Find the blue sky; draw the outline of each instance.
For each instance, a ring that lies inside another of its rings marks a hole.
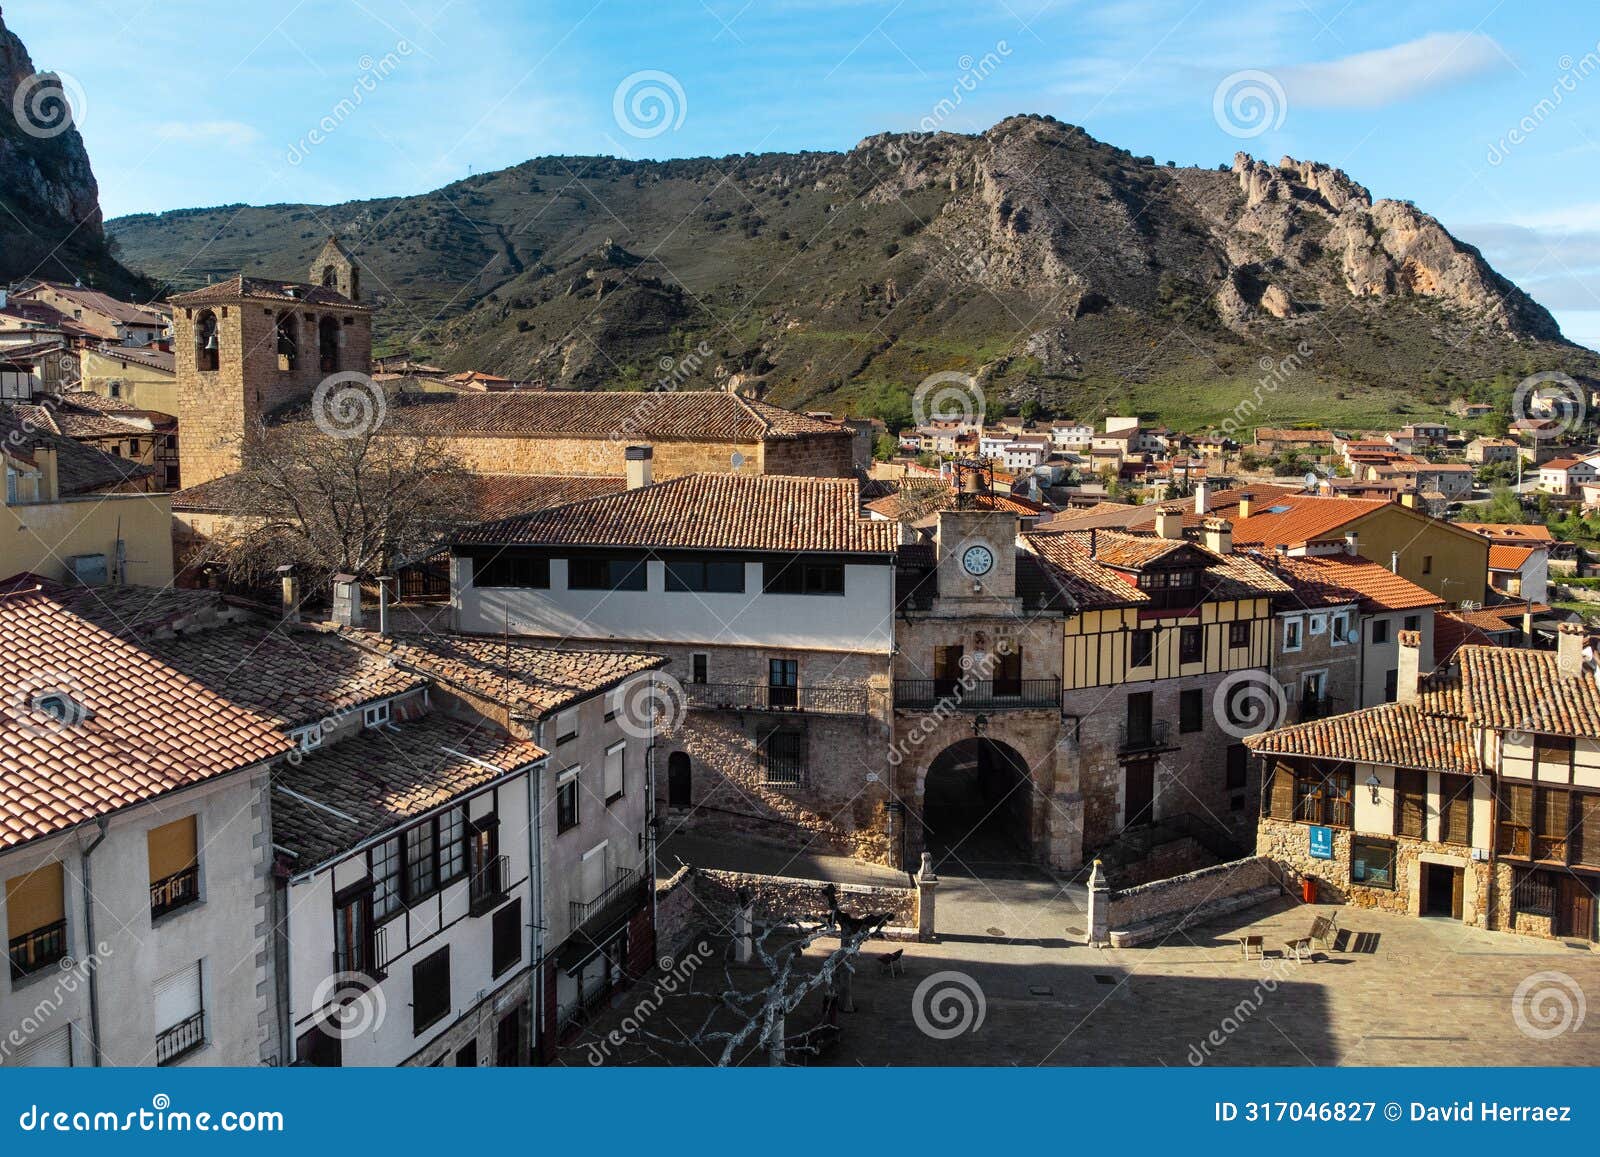
[[[1183,164],[1224,164],[1238,148],[1272,160],[1287,154],[1340,166],[1378,195],[1408,198],[1435,215],[1554,312],[1570,338],[1600,347],[1600,10],[1579,1],[1447,3],[1351,0],[900,0],[593,0],[538,4],[491,0],[263,0],[234,5],[165,0],[6,0],[5,21],[27,43],[37,66],[69,74],[81,95],[81,124],[109,215],[231,202],[331,201],[425,190],[547,152],[655,157],[848,147],[876,131],[913,129],[932,116],[940,129],[976,131],[1013,112],[1046,112],[1132,151]],[[644,88],[665,96],[666,120],[651,120],[650,91],[634,114],[627,96]],[[337,107],[359,89],[359,105]]]

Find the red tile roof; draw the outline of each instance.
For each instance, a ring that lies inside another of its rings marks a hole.
[[[1465,646],[1458,652],[1470,718],[1491,728],[1524,732],[1591,737],[1600,736],[1600,687],[1591,668],[1578,677],[1562,678],[1557,673],[1557,656],[1554,652],[1496,647]]]
[[[1364,610],[1387,612],[1445,606],[1445,600],[1374,562],[1362,557],[1342,553],[1317,556],[1261,556],[1263,562],[1275,571],[1312,586],[1340,590],[1359,597]]]
[[[134,643],[123,640],[41,591],[0,594],[0,845],[10,847],[226,774],[258,765],[286,752],[291,745],[273,723],[183,674]],[[31,706],[39,694],[54,691],[71,698],[66,724]]]
[[[1533,554],[1535,548],[1525,546],[1491,545],[1488,554],[1488,567],[1492,570],[1519,570]]]
[[[180,307],[196,307],[242,300],[261,300],[291,304],[325,305],[349,311],[371,312],[370,306],[352,301],[334,289],[305,283],[246,276],[241,274],[199,289],[170,297],[171,304]]]
[[[1469,724],[1459,716],[1459,688],[1450,681],[1429,679],[1423,686],[1432,685],[1415,704],[1389,703],[1246,737],[1243,743],[1257,755],[1292,755],[1333,761],[1362,763],[1465,774],[1482,773]]]
[[[762,551],[894,554],[898,530],[894,523],[860,516],[856,480],[769,475],[702,474],[690,475],[467,529],[454,538],[456,545],[552,544],[655,548],[690,548]]]

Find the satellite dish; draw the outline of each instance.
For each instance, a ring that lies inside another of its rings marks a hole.
[[[1318,477],[1315,472],[1308,471],[1304,477],[1304,483],[1307,489],[1313,489],[1317,488],[1319,481]]]

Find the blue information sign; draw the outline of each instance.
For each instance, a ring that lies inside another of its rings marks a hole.
[[[1325,826],[1310,826],[1309,831],[1309,853],[1313,858],[1324,859],[1333,859],[1333,847],[1332,828]]]

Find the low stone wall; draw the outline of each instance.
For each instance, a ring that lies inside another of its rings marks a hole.
[[[1152,882],[1161,881],[1216,865],[1220,858],[1211,853],[1190,835],[1157,846],[1145,857],[1125,865],[1110,868],[1110,879],[1116,888],[1126,890]]]
[[[829,913],[822,883],[815,880],[702,869],[696,869],[696,897],[702,904],[731,912],[736,908],[738,888],[745,887],[752,893],[755,916],[758,921],[788,918],[815,920],[824,918]],[[903,887],[836,884],[840,908],[857,915],[890,912],[889,925],[915,930],[917,923],[917,891],[909,886]]]
[[[1170,917],[1180,917],[1203,907],[1262,888],[1281,885],[1281,872],[1277,865],[1266,856],[1254,856],[1205,868],[1182,875],[1112,892],[1110,899],[1109,928],[1116,930]]]
[[[655,912],[658,955],[664,958],[677,959],[681,954],[681,950],[691,942],[699,926],[701,913],[697,910],[696,899],[691,877],[693,869],[685,865],[670,877],[655,881],[656,901]]]

